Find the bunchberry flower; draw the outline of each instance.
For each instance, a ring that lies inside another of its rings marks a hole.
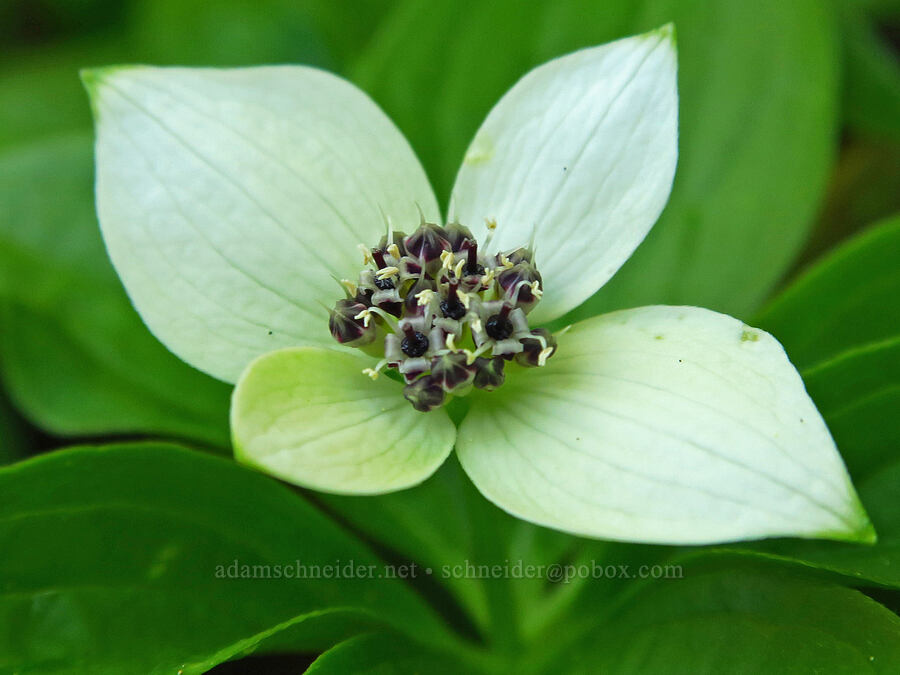
[[[626,540],[693,543],[783,535],[871,540],[874,534],[823,421],[776,339],[727,316],[695,307],[644,307],[591,318],[553,335],[546,326],[594,294],[628,258],[656,221],[668,197],[677,159],[676,60],[672,27],[557,58],[525,75],[493,108],[465,154],[444,221],[429,183],[408,143],[378,107],[353,85],[323,71],[299,66],[216,69],[117,67],[86,72],[97,123],[97,201],[101,227],[112,260],[147,327],[176,355],[213,376],[236,384],[231,415],[235,454],[240,460],[298,485],[339,493],[372,494],[405,488],[427,479],[455,447],[462,466],[486,497],[523,519],[580,534]]]

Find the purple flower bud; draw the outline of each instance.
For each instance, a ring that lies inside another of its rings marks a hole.
[[[474,380],[476,369],[475,364],[468,364],[466,353],[450,353],[436,357],[432,360],[431,371],[432,378],[443,387],[446,392],[451,393],[455,390],[461,389],[469,385]]]
[[[523,351],[516,354],[515,357],[516,362],[523,366],[530,367],[537,367],[543,365],[549,357],[555,353],[557,344],[556,340],[548,330],[543,328],[539,328],[530,331],[531,335],[536,337],[525,337],[519,340],[523,347]],[[539,336],[543,338],[543,342],[536,338]],[[545,352],[544,349],[549,349],[549,352]]]
[[[442,227],[432,224],[425,223],[405,239],[405,246],[409,255],[417,258],[425,264],[438,260],[442,252],[450,249],[450,244],[446,237],[447,233]]]
[[[521,308],[526,314],[537,305],[539,299],[532,290],[531,284],[536,281],[540,284],[542,280],[540,273],[530,262],[520,262],[501,272],[497,276],[497,282],[506,294],[509,301],[515,304],[515,306]]]
[[[440,383],[436,381],[431,375],[425,375],[405,387],[403,391],[403,395],[412,405],[417,410],[423,412],[427,412],[444,404],[446,394]]]
[[[468,228],[458,223],[451,223],[445,228],[445,237],[451,246],[450,250],[455,253],[473,246],[477,246],[475,237]]]
[[[366,310],[367,306],[353,299],[341,299],[336,304],[334,309],[330,311],[329,326],[332,336],[341,344],[352,347],[361,347],[369,344],[374,341],[377,333],[377,327],[374,321],[370,320],[369,325],[365,325],[364,319],[356,317],[362,312]]]
[[[475,387],[483,390],[492,391],[498,388],[504,383],[505,379],[504,369],[505,361],[502,357],[495,357],[491,358],[477,358],[475,362],[476,372],[473,383]]]

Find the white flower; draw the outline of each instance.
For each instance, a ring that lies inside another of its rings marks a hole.
[[[573,533],[623,540],[692,544],[781,535],[870,540],[875,537],[827,429],[780,345],[769,335],[721,314],[693,307],[643,307],[588,319],[558,338],[558,350],[543,367],[508,369],[505,386],[494,392],[475,391],[458,430],[444,409],[418,413],[401,397],[402,385],[388,378],[369,379],[377,359],[334,343],[322,305],[330,308],[342,294],[334,281],[353,279],[361,264],[358,244],[375,245],[389,221],[395,229],[413,230],[423,218],[441,223],[435,195],[409,144],[379,108],[353,85],[327,73],[298,65],[227,70],[119,66],[85,73],[97,120],[97,201],[101,226],[111,258],[148,328],[181,359],[218,378],[237,384],[231,410],[237,459],[296,484],[338,493],[377,493],[409,487],[429,477],[456,446],[460,463],[485,496],[518,517]],[[533,242],[543,283],[531,287],[543,296],[528,318],[532,326],[556,319],[588,298],[618,270],[655,223],[668,197],[677,157],[676,59],[672,27],[556,58],[527,74],[495,106],[472,141],[456,179],[449,215],[483,240],[492,228],[494,249],[507,252]],[[348,318],[378,327],[386,320],[365,307]],[[388,271],[364,279],[398,278],[405,273],[395,256]],[[425,307],[439,296],[415,293]],[[454,334],[440,348],[456,349]]]

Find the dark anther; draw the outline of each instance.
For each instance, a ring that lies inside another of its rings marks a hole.
[[[429,344],[429,340],[423,333],[416,331],[410,331],[401,342],[401,349],[407,356],[414,357],[420,357],[428,350]]]
[[[485,274],[485,269],[483,265],[476,263],[474,266],[467,264],[463,271],[465,275],[470,276],[481,276]]]
[[[395,288],[394,282],[389,278],[385,278],[381,279],[376,277],[374,283],[377,288],[381,290],[389,290]]]
[[[441,311],[445,317],[455,320],[460,320],[465,316],[466,310],[463,304],[458,298],[449,298],[441,300],[440,305]]]
[[[485,324],[485,330],[490,337],[496,340],[503,340],[508,338],[513,332],[513,326],[511,321],[506,317],[501,314],[495,314],[489,318]]]

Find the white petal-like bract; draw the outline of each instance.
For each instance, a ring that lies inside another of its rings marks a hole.
[[[772,336],[724,315],[698,308],[654,306],[616,312],[579,323],[559,339],[559,350],[544,367],[509,375],[503,389],[475,401],[459,432],[458,451],[462,466],[485,496],[517,517],[578,534],[619,540],[677,544],[697,544],[775,536],[815,537],[871,541],[875,535],[826,426],[779,343]]]
[[[524,76],[493,108],[471,143],[458,174],[451,199],[449,217],[470,226],[478,238],[485,236],[485,218],[497,222],[494,244],[501,251],[535,242],[537,265],[543,277],[545,296],[534,312],[534,322],[546,322],[579,305],[608,280],[630,256],[658,218],[668,198],[676,166],[678,109],[675,44],[672,25],[657,31],[582,50],[543,64]]]
[[[409,487],[425,480],[441,465],[453,448],[456,429],[444,410],[419,413],[402,396],[402,385],[386,377],[373,382],[360,372],[370,361],[354,354],[310,347],[282,349],[265,355],[252,363],[239,380],[232,399],[231,423],[236,459],[292,483],[322,491],[346,494],[377,494]]]
[[[304,66],[273,66],[236,69],[157,68],[134,66],[87,71],[84,75],[96,117],[97,205],[102,232],[113,263],[139,313],[153,333],[180,358],[215,377],[233,382],[251,359],[275,348],[296,345],[333,345],[324,309],[343,294],[332,277],[354,279],[362,263],[358,244],[375,245],[385,230],[385,216],[397,230],[419,225],[416,203],[432,221],[440,217],[436,200],[417,158],[397,128],[362,91],[334,75]]]

